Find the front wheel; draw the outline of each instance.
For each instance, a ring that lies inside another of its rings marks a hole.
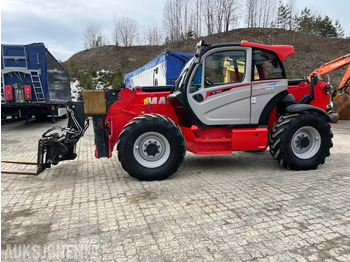
[[[121,132],[117,148],[118,152],[118,157],[124,169],[132,176],[140,180],[162,180],[174,174],[183,162],[186,150],[184,137],[178,125],[168,118],[157,114],[146,114],[135,118],[128,123]]]
[[[332,140],[333,135],[330,129],[330,126],[326,119],[314,112],[303,112],[299,114],[281,116],[279,120],[274,125],[269,138],[269,146],[271,155],[275,158],[278,163],[287,168],[295,170],[302,170],[317,169],[318,165],[325,163],[325,158],[330,155],[330,149],[333,145]]]

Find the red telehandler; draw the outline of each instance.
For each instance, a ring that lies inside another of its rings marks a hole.
[[[63,160],[70,160],[76,157],[75,146],[88,126],[87,116],[92,116],[97,158],[105,157],[110,158],[116,146],[119,160],[126,171],[132,176],[141,180],[162,180],[174,174],[182,164],[187,150],[200,155],[227,154],[237,150],[251,151],[264,150],[269,146],[271,154],[279,164],[289,169],[300,170],[316,169],[329,156],[332,145],[331,118],[325,111],[329,98],[329,86],[324,82],[319,82],[316,76],[312,77],[308,84],[306,79],[287,81],[283,60],[294,52],[294,47],[286,45],[264,45],[247,42],[211,45],[201,41],[196,45],[195,55],[183,68],[174,86],[156,87],[146,87],[131,89],[123,87],[117,90],[101,91],[85,91],[83,95],[84,102],[69,103],[67,109],[69,114],[68,127],[58,128],[64,133],[60,134],[52,129],[48,130],[39,141],[37,174]]]

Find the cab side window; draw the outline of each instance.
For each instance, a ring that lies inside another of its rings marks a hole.
[[[264,50],[257,49],[253,49],[253,62],[252,75],[253,73],[252,79],[256,81],[258,80],[281,79],[286,78],[283,68],[284,68],[282,63],[279,59],[275,53]]]
[[[246,69],[246,51],[222,51],[210,55],[205,59],[204,82],[205,80],[204,87],[209,87],[213,86],[226,84],[231,83],[241,82],[244,80]]]
[[[200,64],[191,83],[190,89],[190,93],[193,93],[197,91],[201,88],[201,84],[202,80],[201,81],[202,75],[202,64]]]

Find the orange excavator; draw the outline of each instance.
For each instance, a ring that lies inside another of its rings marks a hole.
[[[339,119],[350,119],[350,94],[349,90],[350,84],[350,54],[348,54],[326,63],[322,65],[311,73],[308,78],[311,79],[311,76],[315,74],[318,75],[326,74],[332,71],[348,66],[342,79],[337,89],[335,89],[330,97],[332,98],[333,102],[333,110],[339,114]]]

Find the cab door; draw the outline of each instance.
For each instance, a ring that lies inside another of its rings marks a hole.
[[[277,95],[282,92],[286,91],[288,87],[288,82],[283,64],[275,53],[267,50],[257,49],[253,48],[252,53],[252,87],[251,110],[251,118],[250,120],[252,124],[258,124],[265,108],[266,108],[269,102]]]
[[[191,109],[202,123],[209,126],[218,125],[241,125],[250,124],[251,82],[251,48],[236,46],[234,47],[228,47],[216,48],[205,53],[202,57],[200,63],[196,65],[191,75],[187,84],[187,96],[189,105]]]

